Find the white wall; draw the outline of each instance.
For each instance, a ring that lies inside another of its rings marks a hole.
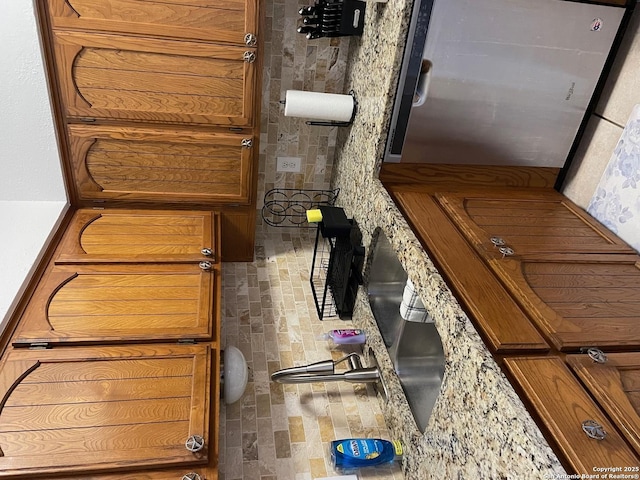
[[[67,201],[64,189],[59,158],[35,21],[33,6],[31,0],[2,0],[0,4],[0,227],[2,231],[0,241],[0,320],[4,316],[38,255],[45,240]]]

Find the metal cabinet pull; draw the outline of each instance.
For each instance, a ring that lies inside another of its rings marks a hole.
[[[500,237],[494,236],[490,238],[491,243],[495,246],[504,246],[506,242]]]
[[[184,475],[183,474],[182,480],[202,480],[202,478],[198,473],[194,472],[190,472]]]
[[[192,435],[185,441],[185,446],[187,450],[194,453],[199,451],[203,449],[205,444],[203,436],[198,435]]]
[[[246,33],[244,37],[244,41],[247,46],[255,46],[257,43],[257,37],[252,33]]]
[[[248,63],[252,63],[256,60],[256,56],[255,52],[249,51],[245,51],[243,55],[243,60]]]
[[[582,429],[588,437],[597,440],[603,440],[607,434],[603,427],[597,422],[593,420],[587,420],[582,422]]]
[[[206,247],[201,249],[201,253],[203,256],[210,257],[213,255],[213,252],[211,248],[208,248]]]
[[[241,146],[245,148],[251,148],[253,144],[252,139],[250,138],[243,138],[241,142]]]
[[[590,348],[587,350],[587,354],[594,362],[603,364],[607,361],[607,357],[605,353],[601,350],[597,348]]]
[[[211,270],[213,265],[211,262],[207,261],[203,261],[199,263],[199,266],[202,270],[207,271]]]
[[[515,254],[514,250],[512,248],[504,246],[503,246],[499,248],[499,252],[502,254],[502,258],[504,258],[506,256],[511,256]]]

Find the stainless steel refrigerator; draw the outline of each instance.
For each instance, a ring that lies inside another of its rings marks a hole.
[[[492,165],[563,166],[582,123],[625,13],[624,7],[559,0],[416,0],[384,160],[391,162],[462,163]]]

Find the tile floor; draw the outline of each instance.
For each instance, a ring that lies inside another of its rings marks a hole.
[[[249,367],[249,382],[243,397],[233,405],[221,405],[220,434],[220,480],[310,480],[339,474],[331,466],[328,450],[330,440],[354,437],[382,438],[390,439],[375,394],[370,386],[342,382],[293,385],[283,385],[270,382],[270,374],[278,369],[305,364],[330,358],[341,358],[349,347],[333,345],[317,336],[334,328],[349,328],[352,323],[334,318],[320,321],[317,315],[309,281],[316,229],[258,226],[255,259],[252,263],[224,263],[223,268],[223,316],[222,333],[223,345],[235,345],[243,352]],[[403,479],[398,464],[357,472],[360,479]]]

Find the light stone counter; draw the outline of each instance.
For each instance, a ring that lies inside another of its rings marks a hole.
[[[377,171],[382,158],[412,0],[390,0],[389,3],[367,3],[365,32],[362,37],[352,39],[346,90],[354,89],[359,106],[353,126],[339,130],[333,186],[342,188],[337,202],[357,221],[363,232],[365,246],[369,247],[374,230],[378,227],[384,231],[427,308],[431,313],[442,340],[446,361],[442,389],[425,432],[418,431],[372,315],[364,289],[360,289],[353,319],[356,325],[367,330],[369,344],[373,348],[389,393],[388,401],[381,401],[386,422],[392,434],[403,442],[406,452],[402,467],[407,479],[514,479],[561,478],[565,471],[463,311],[406,222],[377,178]]]

